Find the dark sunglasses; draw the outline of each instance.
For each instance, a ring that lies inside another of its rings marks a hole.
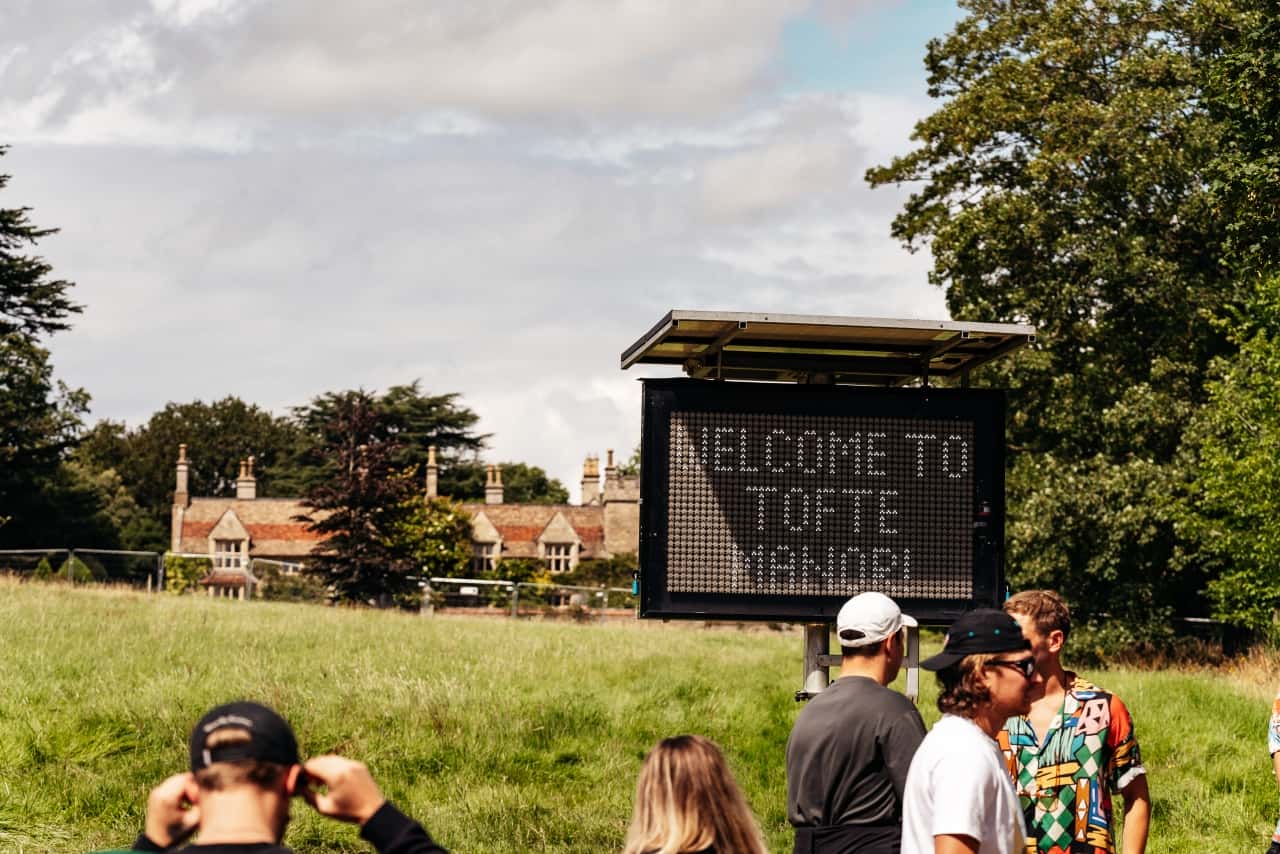
[[[988,662],[987,667],[1005,667],[1018,671],[1027,679],[1031,679],[1035,672],[1035,661],[1033,657],[1028,657],[1013,661],[1001,660]]]

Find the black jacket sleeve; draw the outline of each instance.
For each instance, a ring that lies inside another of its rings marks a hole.
[[[404,814],[388,801],[382,805],[361,829],[360,836],[371,843],[380,854],[449,854],[444,848],[435,843],[421,825]]]
[[[166,850],[153,841],[142,832],[133,843],[132,850],[136,852],[163,852]]]

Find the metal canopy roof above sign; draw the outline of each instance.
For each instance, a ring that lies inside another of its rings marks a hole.
[[[959,377],[966,381],[971,370],[1036,340],[1034,327],[1026,325],[755,313],[673,310],[620,356],[622,370],[637,364],[680,365],[690,377],[801,382],[819,377],[837,383],[864,385],[904,385],[914,380]]]

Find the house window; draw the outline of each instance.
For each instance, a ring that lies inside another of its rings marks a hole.
[[[548,568],[553,573],[568,572],[572,567],[573,544],[544,544],[544,553]]]
[[[473,546],[472,568],[474,572],[481,573],[489,572],[494,569],[497,550],[497,544],[476,542]]]
[[[245,549],[244,551],[245,540],[216,540],[213,563],[214,568],[228,568],[241,569],[244,565]]]

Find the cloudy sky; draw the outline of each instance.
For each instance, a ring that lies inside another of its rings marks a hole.
[[[866,188],[864,169],[907,150],[912,123],[929,111],[922,61],[926,39],[948,31],[958,14],[949,0],[415,0],[6,0],[0,8],[0,142],[11,146],[0,167],[13,178],[0,204],[31,206],[34,223],[63,229],[39,247],[86,308],[73,329],[49,342],[59,377],[93,395],[93,416],[139,423],[166,403],[236,395],[280,413],[325,391],[421,381],[426,391],[458,391],[493,436],[488,457],[540,464],[576,492],[583,456],[613,447],[624,457],[639,440],[639,376],[674,375],[671,370],[619,371],[619,354],[672,308],[944,318],[942,294],[927,284],[928,252],[910,255],[887,236],[905,191]]]

